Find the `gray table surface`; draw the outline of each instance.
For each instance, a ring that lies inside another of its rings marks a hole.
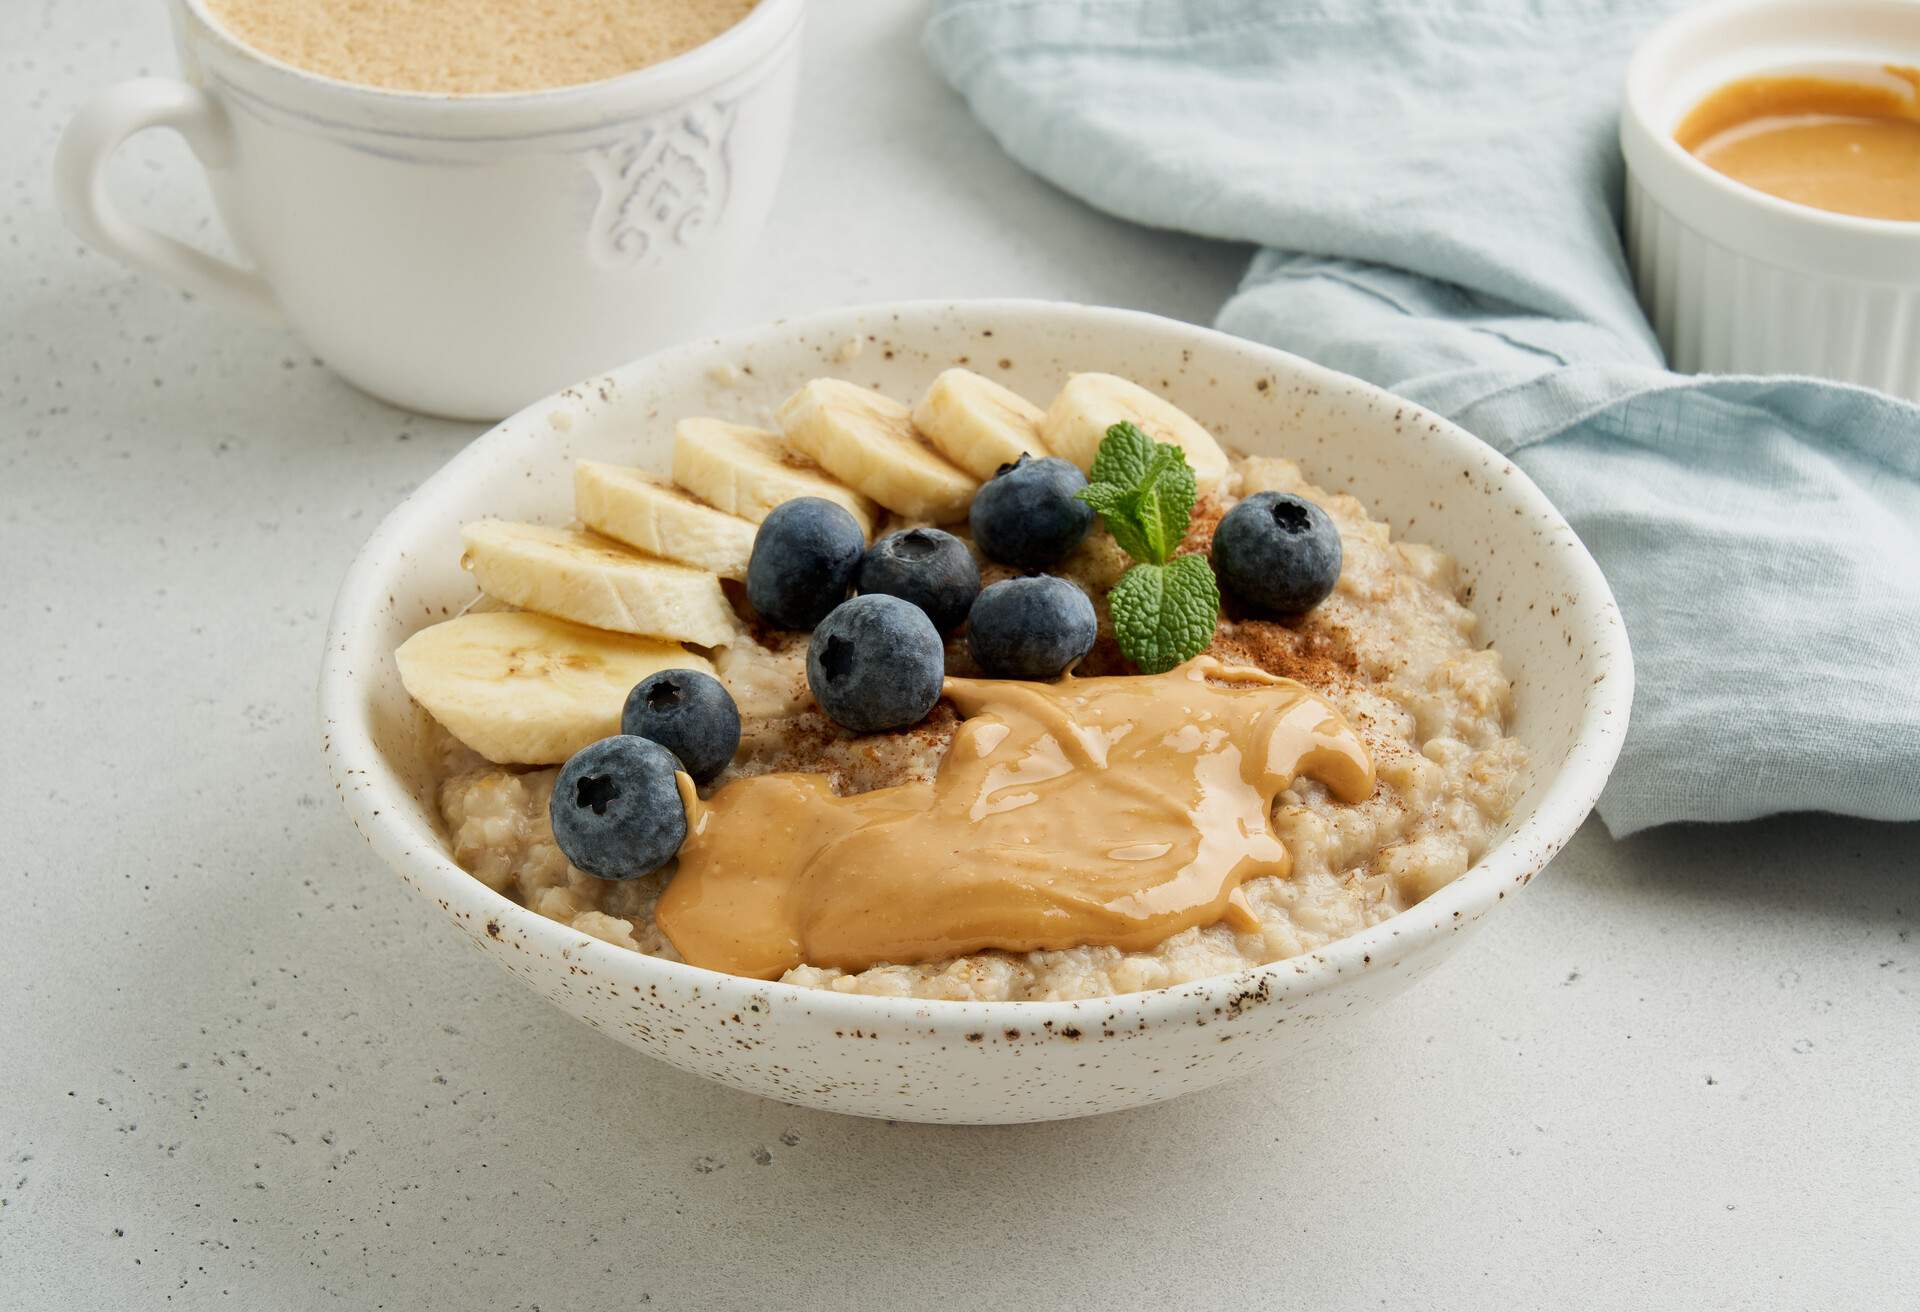
[[[0,874],[0,1307],[27,1309],[184,1306],[428,1308],[1066,1306],[1554,1307],[1912,1307],[1920,1296],[1920,829],[1801,817],[1611,841],[1596,822],[1441,974],[1304,1065],[1140,1113],[1034,1127],[954,1129],[855,1121],[758,1100],[658,1066],[571,1022],[462,944],[437,912],[373,861],[342,815],[320,765],[310,696],[326,610],[345,564],[385,510],[479,430],[398,413],[344,386],[292,339],[192,301],[81,249],[51,209],[47,165],[59,129],[82,96],[113,79],[172,67],[162,13],[136,0],[20,4],[0,49],[0,570],[0,769],[7,855]],[[1119,304],[1204,321],[1233,285],[1245,251],[1139,231],[1092,213],[1008,163],[917,55],[917,4],[825,0],[814,8],[798,139],[770,233],[721,327],[833,304],[902,297],[1017,294]],[[204,241],[218,236],[182,147],[154,133],[126,149],[115,184],[129,205]]]

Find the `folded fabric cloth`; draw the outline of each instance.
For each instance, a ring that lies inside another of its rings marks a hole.
[[[1264,246],[1217,325],[1368,379],[1445,415],[1512,456],[1565,513],[1612,582],[1635,649],[1638,690],[1629,742],[1598,810],[1615,836],[1676,820],[1730,820],[1811,808],[1886,819],[1920,819],[1920,408],[1869,391],[1802,378],[1693,378],[1670,373],[1632,291],[1619,231],[1623,167],[1614,136],[1625,58],[1674,0],[939,0],[924,37],[927,56],[1018,161],[1095,206],[1138,222]]]

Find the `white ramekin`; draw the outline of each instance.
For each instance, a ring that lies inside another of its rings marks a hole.
[[[1699,162],[1672,139],[1680,120],[1712,90],[1737,78],[1779,72],[1857,76],[1886,64],[1920,64],[1920,3],[1907,0],[1738,0],[1682,13],[1654,32],[1637,51],[1628,69],[1620,132],[1627,168],[1626,233],[1638,293],[1673,367],[1686,372],[1815,375],[1869,386],[1920,401],[1920,224],[1847,216],[1788,202],[1735,182]]]

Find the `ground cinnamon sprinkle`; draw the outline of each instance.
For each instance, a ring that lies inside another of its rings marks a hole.
[[[924,777],[924,769],[913,763],[934,759],[950,742],[961,720],[950,704],[942,701],[920,722],[909,729],[879,734],[858,734],[835,723],[815,708],[765,724],[763,745],[757,753],[759,770],[772,769],[826,774],[834,791],[844,795]]]
[[[1227,509],[1218,496],[1210,494],[1198,501],[1193,509],[1187,532],[1174,555],[1196,554],[1209,554],[1215,532]]]
[[[781,749],[788,755],[802,758],[816,756],[829,745],[852,736],[849,731],[842,729],[817,710],[808,709],[776,722]]]
[[[1079,677],[1100,677],[1131,674],[1138,672],[1123,654],[1111,629],[1103,629],[1096,639],[1094,646],[1073,672]]]
[[[886,755],[897,755],[900,747],[946,746],[956,732],[961,718],[949,702],[941,699],[926,717],[910,729],[895,732]],[[875,735],[867,735],[862,746],[869,760],[877,764],[883,758]],[[863,736],[850,734],[846,736],[858,738]]]
[[[1322,692],[1348,690],[1358,679],[1358,662],[1352,650],[1347,630],[1343,626],[1250,619],[1225,620],[1218,627],[1210,650],[1223,660],[1255,666],[1277,676],[1294,679]]]
[[[774,627],[755,613],[746,598],[745,583],[722,578],[721,586],[736,614],[740,617],[748,635],[756,644],[775,654],[782,654],[794,646],[806,643],[810,637],[809,633]]]

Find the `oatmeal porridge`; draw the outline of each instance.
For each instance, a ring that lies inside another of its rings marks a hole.
[[[792,947],[762,958],[695,949],[695,917],[662,895],[689,906],[709,823],[764,776],[818,776],[816,808],[909,788],[929,789],[978,751],[969,736],[998,688],[977,601],[968,637],[949,630],[935,656],[937,703],[907,725],[863,733],[826,713],[808,657],[837,619],[817,619],[815,633],[770,626],[733,584],[672,561],[634,555],[630,593],[581,599],[578,585],[546,611],[570,633],[629,633],[603,688],[579,698],[593,712],[565,721],[564,748],[517,753],[518,738],[441,730],[439,805],[455,860],[479,880],[537,913],[629,950],[842,992],[955,1000],[1071,1000],[1164,987],[1288,958],[1354,933],[1412,906],[1464,872],[1491,844],[1514,803],[1524,750],[1506,733],[1512,693],[1498,653],[1478,642],[1465,588],[1443,551],[1393,539],[1355,497],[1314,487],[1288,459],[1221,457],[1211,468],[1197,423],[1190,469],[1200,475],[1184,535],[1158,558],[1169,572],[1182,557],[1222,559],[1214,537],[1228,513],[1252,498],[1318,507],[1337,533],[1331,589],[1302,614],[1273,615],[1242,603],[1229,570],[1215,620],[1168,674],[1145,674],[1121,581],[1143,556],[1123,529],[1088,532],[1048,569],[1091,604],[1087,641],[1059,695],[1195,677],[1290,687],[1322,709],[1366,774],[1289,766],[1258,801],[1271,829],[1246,876],[1210,882],[1181,920],[1136,922],[1179,926],[1150,942],[1092,928],[1061,941],[1059,906],[1049,906],[1048,934],[923,937],[968,946],[964,951],[896,950],[909,959]],[[551,819],[562,756],[621,730],[620,702],[634,682],[666,668],[709,669],[737,708],[737,746],[700,785],[679,774],[688,819],[680,859],[633,877],[600,878],[568,860]],[[1005,473],[1044,451],[1070,449],[1037,408],[995,397],[996,417],[1010,416],[966,473],[957,463],[919,480],[908,498],[883,478],[861,480],[826,438],[786,455],[759,438],[726,448],[733,469],[701,472],[702,453],[676,452],[676,482],[630,508],[647,543],[687,540],[682,559],[710,556],[719,540],[738,558],[739,515],[775,513],[740,499],[758,469],[769,483],[835,479],[848,485],[838,504],[874,515],[877,537],[934,519],[953,525],[989,459]],[[940,455],[939,417],[862,400],[863,416],[905,435],[895,484]],[[518,606],[541,596],[544,541],[481,561],[475,576],[501,579]],[[1032,572],[988,559],[963,523],[951,529],[971,554],[979,597]],[[444,725],[468,724],[446,704],[488,689],[414,693]],[[1157,856],[1173,845],[1142,829],[1128,859]],[[1007,895],[1006,880],[985,861],[980,897]],[[1131,418],[1187,446],[1189,439],[1144,410]],[[715,921],[709,900],[708,938],[728,933],[733,904]],[[592,526],[631,541],[614,512]],[[1110,783],[1083,780],[1095,799]],[[735,618],[716,620],[716,595]],[[714,640],[717,622],[738,630]],[[1169,807],[1175,831],[1184,802]]]

